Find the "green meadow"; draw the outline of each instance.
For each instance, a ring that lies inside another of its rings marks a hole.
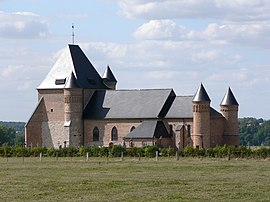
[[[234,159],[228,160],[225,158],[181,158],[177,161],[174,157],[168,158],[162,157],[157,160],[154,158],[133,158],[131,157],[122,159],[118,158],[89,158],[88,161],[82,157],[67,157],[59,158],[45,157],[40,161],[39,157],[19,158],[0,158],[0,201],[270,201],[270,159]]]

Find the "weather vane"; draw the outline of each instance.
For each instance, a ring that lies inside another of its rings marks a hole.
[[[74,23],[72,23],[72,42],[74,46],[75,38],[74,27]]]

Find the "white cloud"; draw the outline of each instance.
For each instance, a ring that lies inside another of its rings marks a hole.
[[[120,11],[121,14],[128,18],[156,19],[186,18],[195,19],[216,19],[239,20],[243,21],[252,20],[268,20],[270,17],[270,1],[266,0],[201,0],[167,0],[153,1],[131,0],[118,0]]]
[[[220,25],[216,23],[209,24],[206,29],[201,32],[194,32],[188,37],[195,39],[207,40],[214,44],[219,41],[223,41],[222,45],[223,44],[241,44],[246,46],[248,45],[250,46],[269,47],[265,44],[269,44],[270,40],[270,27],[269,22],[237,23],[233,23],[227,22]]]
[[[144,39],[157,40],[180,40],[185,38],[187,30],[184,26],[180,26],[176,24],[173,20],[151,20],[147,23],[145,23],[136,30],[133,35],[136,39],[141,39],[146,40]]]
[[[13,74],[18,75],[17,73],[21,68],[22,70],[22,66],[9,66],[1,70],[0,68],[0,76],[5,78],[6,79],[13,76],[15,75]]]
[[[41,17],[34,13],[28,12],[17,12],[13,13],[1,12],[0,10],[0,37],[5,38],[20,39],[31,38],[29,39],[36,38],[45,37],[48,33],[48,24],[47,20]]]

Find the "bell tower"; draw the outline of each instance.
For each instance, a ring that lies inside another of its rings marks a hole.
[[[193,133],[192,137],[193,143],[193,147],[200,148],[206,148],[210,147],[210,103],[211,101],[203,85],[201,84],[198,89],[193,99]]]

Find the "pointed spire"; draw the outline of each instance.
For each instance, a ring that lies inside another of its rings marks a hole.
[[[219,105],[237,105],[237,106],[239,105],[230,88],[229,86],[228,89],[222,100],[221,104]]]
[[[194,94],[193,102],[209,101],[211,101],[202,83],[201,84],[198,89],[195,95]]]
[[[110,65],[108,65],[102,77],[102,78],[107,80],[108,81],[113,82],[117,82],[117,81],[112,72],[109,66]]]
[[[78,83],[77,85],[76,79],[73,72],[72,72],[70,76],[68,77],[64,88],[67,89],[75,88],[79,88]]]

